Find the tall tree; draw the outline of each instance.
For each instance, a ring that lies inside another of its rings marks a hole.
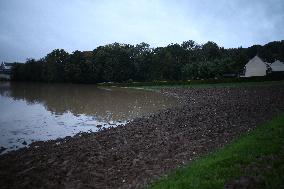
[[[62,82],[64,81],[65,75],[64,68],[67,63],[69,59],[69,54],[65,51],[62,49],[57,49],[55,50],[54,50],[45,57],[45,63],[43,73],[43,77],[45,81],[52,82]]]

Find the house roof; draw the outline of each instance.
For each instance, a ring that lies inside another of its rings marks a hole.
[[[249,61],[246,65],[246,67],[254,67],[256,66],[261,67],[259,66],[263,67],[267,67],[268,64],[264,62],[261,58],[256,55],[255,57],[250,60]]]
[[[251,59],[249,60],[252,61],[256,61],[265,62],[257,55],[255,56]]]

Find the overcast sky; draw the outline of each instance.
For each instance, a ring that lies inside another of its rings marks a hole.
[[[77,50],[92,50],[98,46],[116,42],[134,44],[142,42],[150,43],[151,47],[165,46],[171,43],[179,43],[191,39],[199,43],[204,43],[210,40],[216,42],[219,46],[230,47],[236,47],[241,46],[246,47],[256,44],[266,44],[267,42],[284,39],[284,0],[139,0],[25,0],[0,0],[0,61],[25,61],[27,57],[39,59],[56,48],[62,48],[70,52]]]

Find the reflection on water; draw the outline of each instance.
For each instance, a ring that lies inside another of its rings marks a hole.
[[[55,84],[25,83],[12,83],[2,82],[0,85],[0,132],[1,130],[0,146],[13,149],[24,146],[26,142],[29,143],[36,140],[46,140],[73,135],[81,131],[97,131],[99,127],[108,127],[112,125],[123,124],[136,117],[141,117],[165,108],[173,106],[177,103],[176,99],[164,96],[158,93],[140,90],[115,88],[98,88],[93,85]]]

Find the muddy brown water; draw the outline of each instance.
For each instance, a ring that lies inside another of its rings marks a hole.
[[[119,88],[99,88],[93,85],[57,84],[23,83],[16,83],[0,82],[0,146],[7,148],[3,153],[23,147],[34,141],[48,140],[63,137],[76,135],[79,132],[98,131],[100,128],[114,126],[125,123],[137,117],[147,116],[160,110],[174,106],[178,103],[176,98],[164,96],[160,93],[142,90]]]

